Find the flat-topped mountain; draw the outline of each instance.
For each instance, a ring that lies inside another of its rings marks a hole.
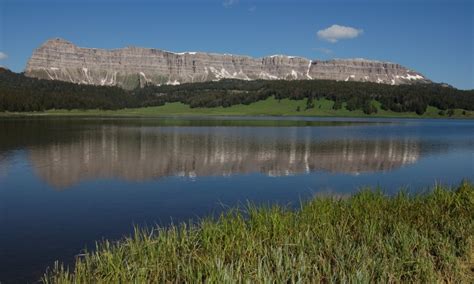
[[[361,81],[382,83],[396,85],[401,84],[426,83],[431,82],[421,74],[395,63],[358,59],[311,60],[294,56],[276,55],[259,58],[254,58],[247,56],[198,52],[189,52],[177,53],[156,49],[133,47],[109,50],[92,48],[82,48],[62,39],[57,38],[49,40],[35,50],[27,65],[25,72],[25,76],[84,84],[118,86],[129,89],[148,84],[160,85],[210,81],[228,78],[247,80],[267,79],[300,80],[323,79],[346,81]]]

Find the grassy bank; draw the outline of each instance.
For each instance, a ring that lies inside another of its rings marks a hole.
[[[295,211],[278,206],[259,208],[251,206],[244,211],[234,210],[215,220],[204,220],[195,225],[184,224],[166,229],[137,230],[135,235],[116,243],[106,242],[101,244],[96,251],[78,257],[74,271],[69,272],[58,265],[43,278],[45,283],[124,283],[203,282],[216,283],[243,282],[247,283],[326,282],[459,282],[472,283],[474,270],[474,185],[464,182],[456,189],[437,187],[432,191],[422,195],[412,196],[402,193],[390,198],[377,191],[363,191],[349,198],[319,197],[302,205],[300,209]]]
[[[379,102],[374,102],[378,112],[370,115],[364,114],[362,110],[358,110],[350,111],[346,109],[344,103],[341,109],[337,110],[333,109],[334,102],[324,99],[314,101],[315,107],[310,109],[306,109],[306,99],[302,100],[291,100],[287,99],[277,100],[272,97],[265,100],[260,101],[247,105],[234,105],[229,107],[201,108],[191,108],[187,105],[180,103],[168,103],[163,106],[115,110],[111,111],[107,110],[51,110],[43,112],[17,113],[4,113],[1,115],[47,115],[51,116],[55,115],[100,116],[181,116],[204,115],[239,115],[243,116],[248,115],[303,116],[342,117],[389,117],[412,118],[449,118],[449,116],[439,114],[440,110],[433,107],[428,107],[427,111],[422,115],[418,115],[413,112],[400,113],[391,111],[382,110]],[[457,108],[451,118],[474,118],[474,112],[468,110],[463,115],[463,110]]]

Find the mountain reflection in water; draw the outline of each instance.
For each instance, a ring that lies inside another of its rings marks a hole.
[[[141,181],[170,176],[183,176],[192,178],[202,176],[225,176],[238,174],[261,173],[270,176],[292,175],[317,171],[357,174],[365,172],[388,171],[415,162],[419,156],[420,144],[414,139],[378,139],[374,140],[352,139],[326,140],[312,138],[309,132],[302,131],[298,132],[285,128],[276,128],[272,131],[256,133],[254,129],[238,128],[230,129],[202,129],[198,131],[188,128],[124,128],[113,126],[104,126],[99,129],[83,132],[77,140],[64,143],[53,143],[29,149],[29,157],[37,174],[56,188],[66,188],[82,181],[103,178],[116,178],[134,181]]]

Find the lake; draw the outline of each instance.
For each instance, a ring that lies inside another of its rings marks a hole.
[[[462,120],[375,119],[242,117],[188,118],[45,118],[0,118],[0,282],[5,283],[30,281],[37,279],[56,259],[70,263],[83,248],[94,248],[95,242],[102,239],[118,239],[132,232],[134,225],[147,226],[170,224],[214,215],[232,206],[245,205],[247,201],[258,204],[282,204],[295,207],[308,198],[320,195],[347,196],[366,186],[375,187],[379,186],[388,194],[394,194],[401,188],[413,193],[426,190],[436,183],[457,185],[463,178],[474,180],[474,121]]]

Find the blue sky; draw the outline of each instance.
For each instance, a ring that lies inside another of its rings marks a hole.
[[[432,0],[327,1],[270,1],[232,0],[210,1],[124,1],[100,0],[96,1],[58,0],[43,1],[39,0],[0,0],[0,64],[18,72],[22,72],[32,51],[49,38],[61,37],[83,47],[116,48],[127,46],[153,47],[173,51],[199,51],[240,54],[258,57],[275,54],[299,55],[312,59],[344,58],[359,57],[396,62],[422,73],[434,81],[448,83],[463,89],[474,89],[473,52],[474,1]],[[322,32],[333,25],[337,26]]]

